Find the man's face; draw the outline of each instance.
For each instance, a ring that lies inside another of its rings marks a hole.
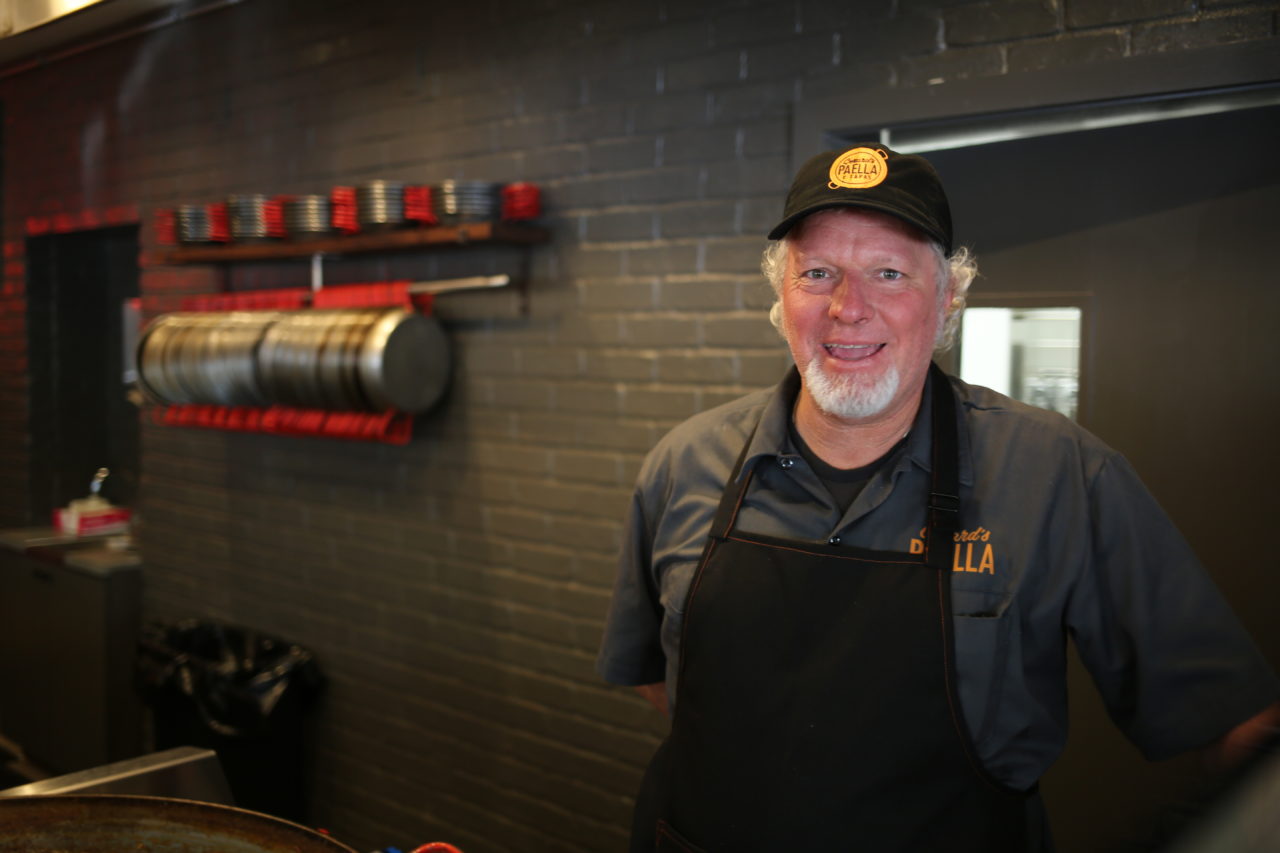
[[[817,212],[793,228],[781,292],[784,335],[804,379],[802,392],[825,413],[853,422],[872,422],[916,406],[943,316],[937,290],[938,260],[926,239],[911,227],[891,216],[858,209],[840,208]]]

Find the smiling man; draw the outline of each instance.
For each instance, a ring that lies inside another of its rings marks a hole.
[[[1038,851],[1052,848],[1036,784],[1066,739],[1065,653],[1070,634],[1120,729],[1152,759],[1225,742],[1233,748],[1276,719],[1277,680],[1184,542],[1121,456],[1066,419],[943,375],[930,358],[952,335],[977,268],[967,250],[953,248],[950,206],[929,162],[869,143],[815,156],[799,170],[762,265],[777,297],[770,316],[786,339],[796,365],[778,386],[697,415],[662,438],[641,469],[598,666],[606,680],[636,688],[673,719],[670,733],[648,768],[636,805],[633,851]]]
[[[798,432],[817,455],[845,469],[878,459],[909,427],[916,412],[934,344],[945,319],[941,309],[953,288],[937,286],[940,274],[946,274],[928,243],[899,219],[877,212],[853,209],[819,210],[791,228],[779,300],[782,329],[804,381],[794,415]],[[860,431],[861,439],[851,441],[850,429]]]

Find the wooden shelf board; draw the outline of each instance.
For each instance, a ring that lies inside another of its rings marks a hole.
[[[336,255],[367,252],[394,251],[469,245],[476,243],[505,243],[532,244],[549,241],[549,232],[543,227],[526,223],[492,222],[475,222],[456,225],[398,229],[305,241],[283,241],[205,246],[186,246],[156,251],[154,261],[163,264],[211,263],[277,260],[306,257],[317,254]]]

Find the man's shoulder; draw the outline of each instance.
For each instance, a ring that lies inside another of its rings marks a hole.
[[[1058,413],[1048,409],[1031,405],[985,386],[969,383],[957,377],[949,377],[961,404],[968,412],[996,412],[1003,413],[1018,419],[1059,427],[1072,422]]]
[[[711,443],[718,443],[738,438],[745,440],[755,426],[776,389],[770,388],[755,391],[694,415],[674,427],[661,439],[656,447],[679,448]],[[741,440],[736,444],[741,447]]]
[[[648,454],[641,471],[641,481],[650,480],[672,470],[687,473],[699,468],[711,467],[718,469],[724,467],[726,458],[731,465],[756,426],[769,402],[777,392],[776,387],[752,392],[694,415],[674,427],[660,439]]]
[[[1115,451],[1092,433],[1064,414],[1025,403],[983,386],[969,384],[956,378],[951,379],[975,447],[999,448],[1004,454],[1026,450],[1040,453],[1051,452],[1100,459],[1114,455]]]

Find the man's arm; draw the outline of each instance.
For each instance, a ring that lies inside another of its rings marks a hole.
[[[1149,760],[1162,760],[1183,752],[1212,750],[1215,760],[1226,760],[1257,741],[1268,718],[1264,709],[1277,703],[1280,684],[1267,661],[1187,543],[1123,457],[1112,454],[1089,480],[1092,559],[1076,579],[1066,617],[1079,651],[1116,724]]]
[[[664,681],[649,684],[636,686],[634,689],[660,712],[665,716],[668,714],[668,698]]]
[[[646,521],[642,495],[639,487],[632,498],[623,532],[623,541],[619,556],[619,565],[596,665],[597,671],[608,682],[621,685],[647,685],[664,679],[666,664],[661,644],[662,610],[659,591],[654,588],[650,572],[652,534]]]
[[[1280,702],[1268,707],[1258,714],[1235,727],[1223,737],[1205,749],[1204,755],[1207,766],[1214,771],[1227,771],[1246,760],[1265,743],[1275,738],[1280,729]]]

